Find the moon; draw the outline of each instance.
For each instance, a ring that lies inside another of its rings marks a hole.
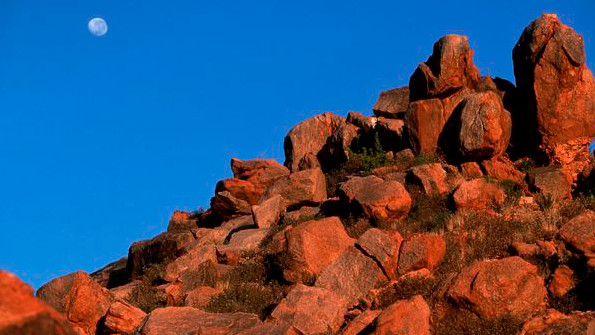
[[[108,29],[108,27],[106,21],[102,18],[97,17],[92,19],[88,22],[88,28],[91,34],[95,35],[96,36],[103,36],[107,33]]]

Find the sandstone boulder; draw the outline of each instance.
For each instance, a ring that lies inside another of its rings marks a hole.
[[[347,311],[347,301],[337,294],[324,288],[310,287],[301,284],[297,284],[277,306],[272,312],[271,317],[285,322],[291,325],[305,335],[311,335],[323,333],[328,331],[337,332],[341,326],[344,320],[344,316]]]
[[[376,328],[372,334],[377,335],[405,334],[412,335],[430,335],[430,309],[422,296],[416,295],[410,299],[398,301],[383,310],[376,320]]]
[[[593,269],[595,269],[595,212],[591,211],[588,211],[579,215],[562,225],[560,229],[560,235],[565,242],[573,249],[583,254],[587,260],[589,266]]]
[[[358,179],[341,187],[342,191],[349,198],[353,197],[353,202],[359,205],[367,217],[377,221],[402,218],[408,214],[411,206],[411,197],[403,185],[396,181],[380,181],[380,177],[370,176],[362,179]]]
[[[463,269],[447,292],[448,298],[462,308],[466,308],[476,313],[482,317],[500,317],[506,315],[522,319],[530,316],[545,309],[545,301],[547,294],[543,279],[538,275],[537,267],[516,256],[497,260],[481,261]]]
[[[346,328],[342,331],[341,335],[354,335],[363,334],[363,331],[370,328],[377,317],[382,311],[380,310],[373,310],[369,309],[364,311],[347,324]]]
[[[447,173],[440,163],[431,163],[413,167],[409,170],[408,177],[413,182],[421,185],[425,193],[429,195],[442,195],[450,193],[450,188],[447,181]]]
[[[434,270],[441,264],[446,252],[446,242],[442,236],[431,234],[414,234],[404,239],[400,246],[398,265],[398,272],[402,275],[408,272],[425,268],[429,270]]]
[[[373,107],[374,115],[381,117],[384,117],[392,119],[403,119],[409,104],[409,98],[410,92],[407,86],[401,87],[382,92]]]
[[[339,191],[339,195],[347,201],[349,202],[354,201],[357,195],[362,192],[365,188],[369,188],[379,184],[383,183],[383,179],[380,178],[374,175],[369,175],[371,176],[361,177],[357,176],[351,177],[346,181],[340,184]]]
[[[548,290],[553,297],[561,298],[569,291],[575,287],[574,272],[567,265],[562,265],[556,269],[548,286]]]
[[[444,114],[445,114],[443,105],[440,99],[435,98],[431,99],[414,101],[410,105],[406,117],[406,126],[408,130],[409,138],[412,149],[416,155],[423,155],[434,154],[438,146],[439,137],[442,131],[447,119]]]
[[[167,231],[170,232],[188,232],[197,227],[197,220],[190,215],[192,214],[186,211],[182,211],[176,210],[172,215],[169,221]]]
[[[276,195],[281,195],[284,201],[284,208],[290,208],[304,205],[317,204],[327,199],[326,186],[326,181],[325,176],[321,169],[313,169],[298,171],[280,179],[271,186],[261,200],[265,201]]]
[[[235,217],[250,214],[251,209],[251,205],[245,200],[240,199],[235,197],[231,192],[227,191],[222,191],[216,193],[214,197],[212,197],[210,202],[211,210],[219,217],[223,220],[228,220]]]
[[[461,164],[460,165],[460,174],[467,179],[472,179],[479,178],[483,177],[483,173],[481,169],[481,168],[477,162],[465,162]]]
[[[269,228],[261,228],[259,229],[251,229],[241,230],[234,233],[228,243],[224,245],[218,246],[216,248],[218,259],[223,263],[231,265],[236,265],[243,253],[256,250],[259,246],[261,242],[267,235],[269,231]]]
[[[202,309],[208,304],[212,297],[222,293],[222,290],[215,288],[207,286],[199,286],[188,292],[186,296],[184,301],[184,305],[187,306]]]
[[[258,192],[262,193],[276,181],[282,177],[289,175],[289,170],[284,166],[271,159],[261,159],[241,160],[235,158],[231,160],[231,169],[235,178],[247,181],[253,184]]]
[[[142,276],[145,268],[150,265],[173,259],[182,254],[187,246],[191,244],[195,239],[193,234],[189,232],[183,233],[163,233],[149,240],[141,241],[133,243],[129,249],[127,264],[126,268],[132,279],[136,279]]]
[[[496,179],[502,181],[512,181],[518,184],[522,183],[525,177],[524,173],[516,169],[513,163],[506,156],[501,156],[486,160],[481,162],[481,167],[485,175]]]
[[[592,335],[595,331],[595,312],[574,312],[570,315],[566,315],[553,309],[550,309],[545,313],[530,320],[525,323],[519,335]]]
[[[532,190],[533,191],[551,195],[553,199],[558,201],[570,199],[571,198],[572,184],[572,180],[559,166],[551,165],[546,167],[534,168],[528,171],[527,176],[527,181]]]
[[[399,249],[403,239],[399,233],[395,231],[386,231],[376,228],[372,228],[363,233],[357,241],[356,244],[364,253],[375,260],[381,268],[385,275],[390,279],[395,279],[399,255]]]
[[[200,267],[200,265],[208,261],[217,262],[216,249],[212,243],[203,243],[203,240],[197,240],[189,247],[187,252],[166,265],[163,278],[165,281],[172,282],[178,280],[183,273],[187,271],[194,271]]]
[[[409,143],[406,143],[407,138],[406,136],[405,121],[400,119],[390,119],[383,117],[379,117],[375,128],[377,132],[380,143],[385,151],[398,151],[403,149],[409,146]]]
[[[271,226],[276,224],[280,219],[285,211],[284,203],[282,195],[275,195],[270,198],[263,201],[260,205],[252,206],[252,213],[254,221],[259,228],[267,228]]]
[[[499,205],[503,203],[506,197],[505,193],[495,184],[487,181],[483,178],[478,178],[472,180],[463,182],[454,192],[453,196],[456,207],[460,210],[466,209],[481,210],[488,208],[490,206]]]
[[[146,317],[146,313],[134,306],[124,301],[118,300],[111,304],[105,317],[104,324],[105,330],[110,334],[133,335],[140,326]]]

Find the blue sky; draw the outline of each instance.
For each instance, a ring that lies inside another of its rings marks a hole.
[[[588,65],[592,69],[595,1],[436,2],[358,1],[162,1],[2,0],[0,4],[0,263],[0,268],[13,271],[36,287],[54,277],[81,269],[90,272],[126,254],[131,241],[152,237],[165,229],[172,210],[207,206],[216,182],[230,175],[229,160],[233,157],[245,158],[264,157],[283,160],[282,139],[292,125],[323,110],[344,114],[350,110],[368,113],[381,90],[404,85],[418,63],[429,57],[433,42],[446,33],[468,34],[480,72],[513,80],[511,50],[526,25],[544,12],[556,13],[585,37]],[[92,36],[87,29],[87,22],[96,15],[106,19],[110,31],[103,37]]]

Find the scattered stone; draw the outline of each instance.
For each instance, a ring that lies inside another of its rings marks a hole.
[[[380,183],[366,183],[355,193],[354,201],[360,205],[365,215],[375,221],[395,219],[400,219],[406,216],[409,212],[411,205],[411,197],[403,185],[396,181],[384,181]]]
[[[472,179],[479,178],[483,177],[483,173],[478,163],[476,162],[465,162],[460,165],[460,171],[463,176],[467,179]]]
[[[228,244],[216,247],[217,257],[220,261],[222,263],[230,265],[236,265],[241,257],[243,253],[256,250],[262,241],[267,235],[269,231],[269,228],[262,228],[258,229],[248,229],[239,231],[233,234]]]
[[[304,206],[296,210],[289,212],[286,213],[284,217],[287,221],[288,220],[295,222],[299,222],[304,220],[305,219],[312,219],[317,216],[320,212],[320,208],[318,207],[317,207]]]
[[[382,311],[380,310],[373,310],[369,309],[364,311],[356,317],[350,322],[347,325],[341,334],[344,335],[354,335],[363,334],[364,329],[371,328],[373,323],[377,317]]]
[[[373,187],[382,183],[384,180],[374,175],[369,175],[371,176],[361,177],[355,176],[350,178],[346,181],[342,183],[339,188],[339,195],[349,202],[354,201],[357,195],[357,194],[361,193],[364,189]]]
[[[489,206],[501,205],[504,201],[506,197],[505,193],[495,184],[487,181],[483,178],[478,178],[472,180],[463,182],[454,192],[453,196],[456,207],[460,210],[467,209],[481,210],[485,209]]]
[[[595,312],[574,312],[570,315],[566,315],[553,309],[549,309],[542,315],[534,318],[526,322],[519,335],[592,335],[595,328]]]
[[[567,293],[575,287],[574,272],[569,267],[565,265],[561,265],[555,271],[549,284],[548,289],[551,295],[557,298],[561,298]]]
[[[233,158],[231,161],[231,169],[235,178],[248,181],[253,184],[258,193],[263,194],[274,182],[283,177],[289,175],[289,170],[284,166],[271,159],[260,159],[242,160]]]
[[[406,334],[411,335],[430,335],[430,317],[431,313],[429,307],[421,295],[417,295],[408,300],[400,300],[383,310],[376,320],[376,328],[372,334],[377,335]]]
[[[522,172],[517,170],[514,165],[506,156],[500,156],[481,162],[481,166],[485,175],[501,181],[512,181],[518,184],[522,183],[525,176]]]
[[[203,243],[203,240],[197,240],[189,247],[187,252],[166,265],[163,277],[164,280],[168,282],[173,282],[179,279],[182,274],[187,271],[195,271],[204,263],[208,261],[217,262],[216,249],[214,244],[208,243]]]
[[[282,216],[285,210],[282,195],[275,195],[270,198],[264,201],[260,205],[252,206],[252,214],[254,218],[254,221],[259,228],[268,228],[278,222]]]
[[[213,297],[223,292],[219,289],[207,286],[199,286],[188,292],[184,301],[184,305],[187,306],[202,309],[208,304],[212,297]]]
[[[446,242],[442,236],[431,234],[416,234],[406,237],[401,244],[398,263],[398,272],[402,275],[408,272],[425,268],[432,270],[436,269],[441,264],[446,252]]]
[[[165,233],[161,234],[149,240],[135,242],[129,247],[128,259],[126,268],[132,279],[137,279],[141,277],[145,268],[152,264],[162,263],[166,260],[170,260],[180,255],[185,251],[185,247],[192,243],[195,239],[193,233],[188,232],[184,233],[173,233],[175,234]]]

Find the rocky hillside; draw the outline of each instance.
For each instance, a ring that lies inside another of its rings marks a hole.
[[[517,86],[501,78],[482,77],[473,62],[473,51],[464,35],[445,35],[434,44],[433,52],[412,74],[408,85],[382,93],[373,108],[373,117],[352,112],[345,118],[329,113],[314,116],[293,127],[285,138],[285,164],[261,159],[231,161],[233,177],[219,181],[209,209],[193,212],[174,212],[167,231],[149,240],[132,243],[127,256],[92,274],[77,272],[50,281],[35,293],[10,273],[0,272],[0,335],[40,334],[119,335],[277,334],[282,335],[343,334],[435,334],[595,334],[595,160],[588,149],[595,132],[595,81],[585,62],[583,38],[553,15],[543,15],[526,28],[512,51]]]

